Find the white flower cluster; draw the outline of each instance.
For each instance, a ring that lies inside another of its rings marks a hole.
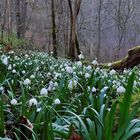
[[[71,81],[70,79],[68,86],[69,90],[76,89],[77,87],[77,81],[73,79]]]

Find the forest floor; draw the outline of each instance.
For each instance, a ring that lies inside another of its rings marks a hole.
[[[69,60],[60,58],[56,59],[45,53],[35,53],[24,51],[17,52],[13,51],[5,52],[1,49],[0,54],[0,128],[0,139],[7,138],[15,140],[29,139],[34,140],[51,140],[58,139],[81,140],[117,140],[138,139],[140,131],[140,122],[139,118],[140,110],[140,70],[138,66],[132,69],[124,69],[123,71],[119,72],[113,69],[105,69],[99,68],[97,64],[91,66],[83,64],[84,60],[73,62]]]

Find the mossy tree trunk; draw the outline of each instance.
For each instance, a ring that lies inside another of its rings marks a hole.
[[[128,55],[124,58],[118,61],[111,63],[111,65],[106,64],[102,64],[100,65],[101,67],[110,68],[118,70],[122,70],[126,68],[126,69],[135,67],[136,66],[140,64],[140,46],[137,46],[129,50],[128,51]]]

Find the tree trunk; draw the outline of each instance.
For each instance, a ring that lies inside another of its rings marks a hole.
[[[128,51],[128,55],[122,59],[121,60],[110,63],[108,63],[98,64],[98,67],[106,69],[112,69],[119,70],[123,71],[121,70],[132,68],[140,64],[140,46],[137,46],[129,50]],[[82,62],[86,65],[92,65],[92,63],[88,61],[87,61]]]
[[[54,0],[51,0],[51,4],[52,16],[52,33],[53,47],[53,56],[57,58],[57,46],[56,33],[56,28],[55,15],[54,2]]]
[[[97,54],[97,60],[100,61],[100,56],[101,42],[101,16],[102,4],[102,0],[99,0],[98,14],[98,41],[97,52],[96,56]]]
[[[27,8],[28,4],[27,0],[22,0],[21,3],[21,8],[20,12],[21,16],[21,38],[24,39],[25,37],[26,26],[27,12]]]
[[[7,7],[7,0],[6,1],[6,6],[5,4],[4,14],[3,21],[1,25],[1,44],[5,43],[4,42],[3,37],[4,39],[4,32],[6,21]]]
[[[17,38],[19,38],[20,40],[21,36],[21,20],[20,7],[20,0],[16,0],[16,18],[17,28],[17,32],[16,30],[17,34]]]
[[[73,9],[71,0],[68,0],[68,2],[70,13],[70,41],[69,45],[70,43],[69,48],[69,56],[73,61],[76,57],[76,51],[78,55],[81,53],[80,50],[78,38],[76,30],[76,21],[79,13],[81,2],[81,0],[76,0],[74,3],[74,7]]]

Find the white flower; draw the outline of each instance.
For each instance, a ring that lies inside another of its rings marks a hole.
[[[25,57],[28,58],[30,56],[27,54],[25,54]]]
[[[112,75],[116,74],[116,72],[113,68],[110,72],[110,75]]]
[[[104,91],[108,89],[110,87],[105,86],[103,89]]]
[[[56,83],[55,81],[54,86],[57,87],[58,85],[57,81]]]
[[[90,71],[92,68],[91,66],[87,66],[86,69]]]
[[[0,88],[0,91],[3,91],[4,89],[4,87],[2,85]]]
[[[6,65],[8,65],[8,56],[7,58],[4,54],[1,59],[3,64]]]
[[[49,91],[53,90],[52,89],[52,87],[50,86],[46,89]]]
[[[62,102],[58,99],[59,98],[55,99],[54,104],[60,104]]]
[[[31,75],[30,78],[33,79],[36,77],[33,75]]]
[[[81,67],[82,66],[82,62],[80,61],[78,61],[77,64],[77,66]]]
[[[84,59],[84,55],[81,53],[82,54],[78,55],[78,57],[80,60]]]
[[[30,85],[31,83],[30,79],[26,78],[23,83],[25,85]]]
[[[120,93],[124,93],[126,90],[123,86],[119,86],[117,89],[117,92]]]
[[[23,74],[27,73],[23,70],[22,73]]]
[[[48,90],[46,88],[42,88],[40,92],[41,97],[42,96],[46,96],[48,94]]]
[[[123,74],[127,74],[129,72],[125,69],[124,68]]]
[[[14,57],[15,60],[19,60],[19,57],[17,56]]]
[[[14,69],[13,68],[12,73],[16,73],[16,70]]]
[[[77,81],[75,80],[70,80],[68,86],[69,89],[71,90],[77,87]]]
[[[73,72],[73,71],[72,67],[68,66],[65,68],[67,73],[72,74]]]
[[[48,77],[52,75],[51,74],[50,71],[47,75]]]
[[[94,92],[98,91],[97,90],[94,86],[91,91]]]
[[[9,54],[14,54],[14,51],[10,51]]]
[[[108,63],[108,67],[110,67],[112,64],[113,63]]]
[[[37,108],[36,112],[40,112],[41,110],[41,108]]]
[[[10,105],[16,105],[17,104],[17,100],[16,99],[12,99],[10,103],[12,104]]]
[[[93,60],[92,63],[93,65],[97,65],[98,64],[97,60]]]
[[[91,90],[89,85],[88,87],[87,85],[87,90],[90,91]]]
[[[37,102],[38,103],[36,99],[34,98],[33,98],[29,100],[29,107],[33,106],[37,106]]]
[[[136,80],[135,79],[134,84],[135,88],[137,84]]]
[[[12,66],[10,64],[8,67],[8,70],[11,70],[12,68]]]
[[[87,78],[85,79],[90,78],[90,74],[89,73],[85,73],[85,78]]]
[[[49,84],[50,87],[52,88],[54,85],[53,81],[50,81]]]

